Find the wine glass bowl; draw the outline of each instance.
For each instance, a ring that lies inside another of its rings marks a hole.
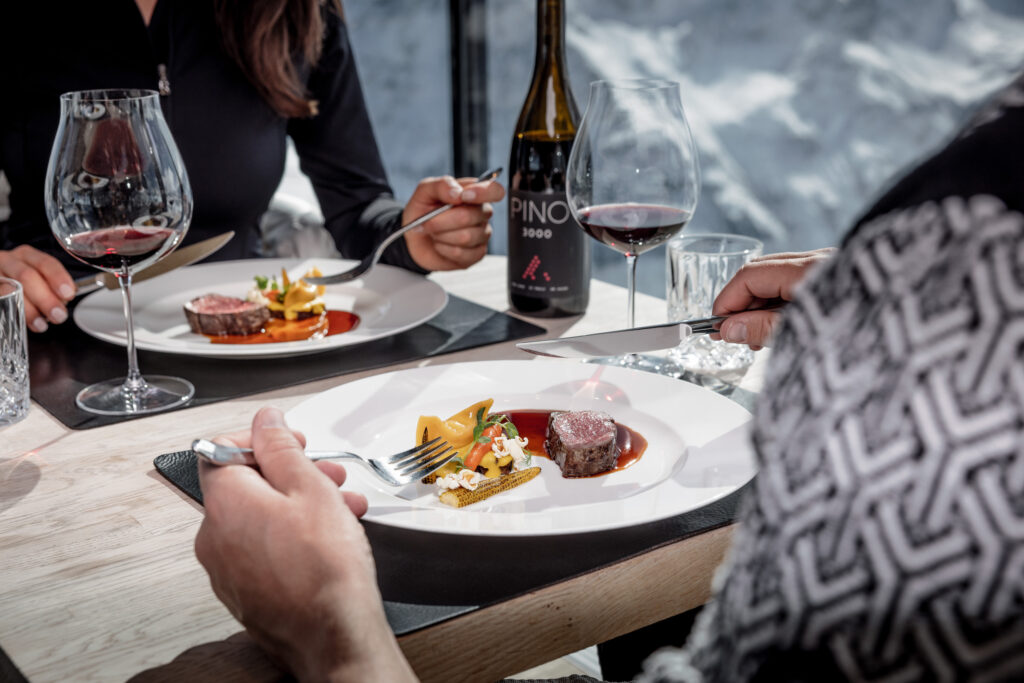
[[[45,185],[46,214],[54,235],[63,248],[79,261],[117,276],[124,300],[129,367],[128,376],[85,387],[75,401],[85,411],[106,415],[130,415],[150,413],[188,403],[195,391],[191,383],[179,378],[156,376],[144,379],[138,371],[131,311],[131,274],[155,262],[173,250],[184,237],[192,216],[192,195],[184,165],[162,114],[158,93],[145,90],[97,90],[65,93],[61,98],[61,118],[50,156]]]
[[[616,204],[603,204],[584,208],[579,210],[577,219],[584,231],[597,240],[621,253],[638,255],[666,242],[689,222],[692,214],[686,210],[663,206],[628,203]]]
[[[681,101],[678,82],[642,79],[621,81],[598,81],[591,84],[589,100],[567,166],[567,197],[570,209],[582,228],[595,239],[625,255],[627,264],[628,326],[634,327],[635,264],[638,255],[664,243],[683,229],[693,215],[699,197],[700,181],[697,153]]]

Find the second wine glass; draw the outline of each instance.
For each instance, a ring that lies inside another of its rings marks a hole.
[[[645,79],[616,81],[598,81],[591,84],[589,99],[567,166],[567,199],[574,217],[589,235],[626,257],[628,301],[627,323],[630,328],[635,327],[635,270],[638,255],[666,242],[689,222],[696,208],[700,187],[698,156],[683,108],[678,82]]]
[[[157,92],[142,90],[99,90],[67,93],[61,96],[61,116],[46,175],[45,207],[51,228],[62,247],[79,261],[116,275],[122,290],[127,339],[128,375],[88,386],[76,396],[76,405],[91,413],[122,416],[150,413],[186,404],[194,394],[194,386],[183,378],[160,376],[143,377],[139,371],[134,340],[130,285],[132,273],[155,262],[173,250],[184,236],[192,216],[192,195],[184,165],[163,117]]]

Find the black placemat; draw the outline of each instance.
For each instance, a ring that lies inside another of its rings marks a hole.
[[[454,617],[599,568],[670,543],[729,524],[735,520],[741,498],[747,489],[746,485],[734,493],[707,506],[668,519],[624,528],[590,533],[529,537],[494,537],[412,531],[372,522],[363,523],[372,547],[387,617],[394,632],[400,636]],[[195,457],[190,450],[158,456],[153,462],[158,471],[191,498],[202,504]]]
[[[29,683],[21,672],[14,664],[3,650],[0,648],[0,683]]]
[[[414,531],[367,521],[363,522],[376,561],[378,580],[390,625],[397,635],[403,635],[454,617],[599,568],[676,541],[721,527],[734,521],[748,484],[726,497],[704,507],[663,520],[600,532],[528,537],[494,537]],[[153,465],[168,480],[201,505],[202,499],[195,455],[189,450],[157,456]],[[697,375],[683,372],[678,379],[706,386],[753,412],[756,393]],[[467,571],[467,558],[471,558],[472,571]],[[645,367],[653,372],[653,361]],[[616,359],[606,359],[602,362],[614,363]]]
[[[499,342],[540,335],[547,331],[538,326],[450,294],[446,307],[430,321],[405,332],[385,338],[319,353],[271,360],[259,359],[208,358],[143,351],[138,352],[142,374],[182,376],[192,382],[197,394],[187,408],[363,370],[373,369]],[[86,429],[134,418],[100,417],[84,412],[75,405],[74,398],[80,390],[89,384],[125,374],[127,364],[125,348],[94,339],[69,322],[49,329],[45,334],[30,334],[29,346],[31,397],[70,429]]]

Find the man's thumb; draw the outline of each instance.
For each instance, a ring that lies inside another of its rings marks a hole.
[[[776,324],[778,320],[778,312],[769,312],[749,311],[731,315],[721,326],[720,330],[721,338],[727,342],[745,344],[755,346],[764,346],[769,344]]]

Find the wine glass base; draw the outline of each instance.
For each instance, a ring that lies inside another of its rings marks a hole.
[[[185,405],[193,398],[195,391],[194,386],[186,380],[175,377],[156,375],[146,377],[138,387],[130,389],[125,385],[125,378],[113,379],[91,385],[82,390],[76,397],[76,405],[83,410],[94,414],[112,416],[132,416],[160,412]]]

